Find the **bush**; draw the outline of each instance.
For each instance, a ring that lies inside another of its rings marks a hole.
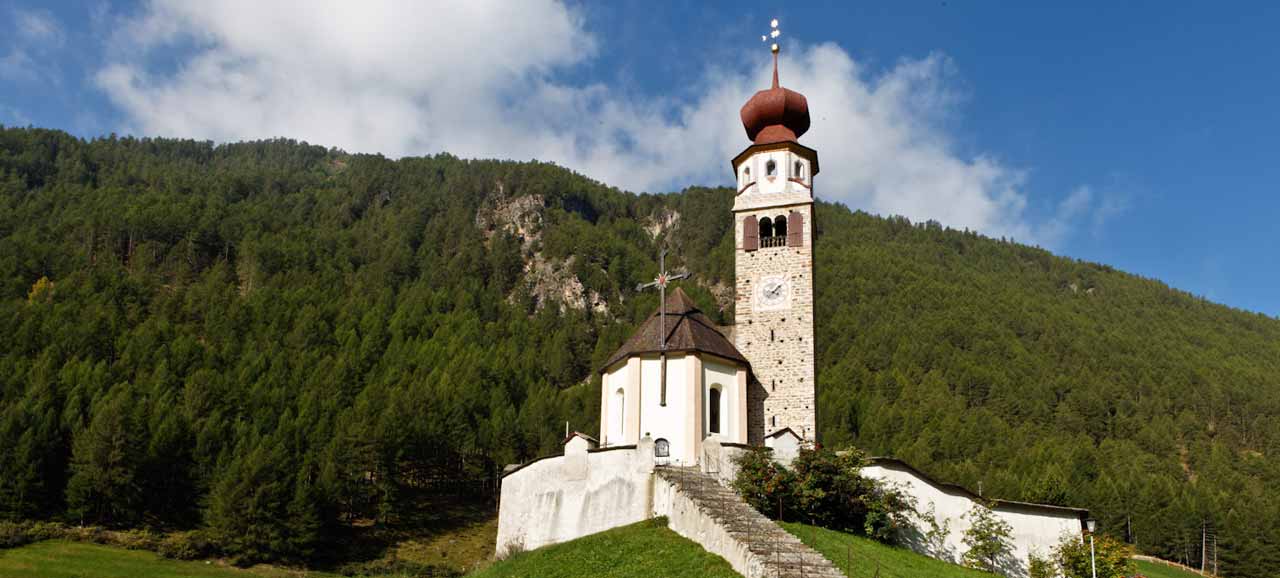
[[[1000,573],[1005,567],[1013,565],[1010,554],[1012,550],[1011,538],[1012,530],[1010,524],[997,517],[989,506],[978,501],[964,517],[970,524],[963,534],[963,543],[969,548],[963,555],[964,566],[987,572]]]
[[[1028,570],[1029,578],[1057,578],[1057,572],[1053,560],[1050,558],[1039,555],[1036,551],[1032,551],[1029,556],[1028,565]]]
[[[106,543],[111,545],[133,550],[156,550],[161,540],[161,536],[154,532],[144,529],[131,529],[133,530],[108,532],[105,535]]]
[[[166,558],[181,560],[194,560],[212,557],[218,552],[204,531],[198,531],[178,532],[172,533],[164,537],[157,546],[157,553]]]
[[[897,530],[909,524],[908,516],[913,510],[913,503],[906,493],[859,474],[866,457],[856,450],[838,452],[826,449],[804,448],[789,468],[779,465],[763,450],[748,452],[737,457],[738,474],[733,485],[748,503],[767,516],[812,523],[823,527],[862,534],[884,542],[891,542],[897,535]]]
[[[13,548],[21,546],[34,541],[31,537],[28,526],[18,522],[0,521],[0,549]]]
[[[1136,566],[1131,558],[1134,553],[1132,547],[1107,535],[1095,534],[1094,550],[1095,550],[1098,578],[1123,578],[1137,573]],[[1092,578],[1089,538],[1066,534],[1054,549],[1053,556],[1065,578]]]

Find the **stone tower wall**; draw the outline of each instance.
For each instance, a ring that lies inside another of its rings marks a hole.
[[[755,383],[749,387],[749,405],[753,417],[749,433],[749,443],[760,444],[766,434],[787,427],[811,442],[816,436],[816,420],[813,267],[813,202],[744,210],[735,212],[735,345],[750,361]],[[787,215],[791,210],[803,214],[803,241],[800,247],[765,247],[749,252],[743,250],[743,225],[745,217],[754,216],[758,219]],[[765,311],[755,311],[755,286],[762,277],[786,275],[791,280],[790,308]]]

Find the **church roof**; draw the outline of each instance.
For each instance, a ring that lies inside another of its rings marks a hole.
[[[707,316],[701,312],[687,295],[677,286],[667,297],[665,305],[666,313],[666,351],[671,352],[701,352],[748,364],[746,359]],[[662,332],[659,307],[604,364],[601,371],[630,356],[661,352],[660,336]]]

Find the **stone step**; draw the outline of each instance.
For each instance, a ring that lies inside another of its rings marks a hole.
[[[742,544],[755,557],[764,572],[756,578],[843,578],[844,574],[827,559],[745,502],[734,490],[723,485],[713,476],[704,474],[695,467],[662,466],[657,468],[658,475],[675,486],[677,490],[735,540]]]

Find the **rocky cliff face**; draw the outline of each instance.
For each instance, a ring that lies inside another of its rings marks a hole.
[[[574,271],[574,257],[563,259],[548,258],[541,250],[541,240],[545,225],[545,199],[540,195],[506,197],[499,182],[497,194],[477,212],[476,224],[488,240],[502,230],[519,240],[524,264],[522,285],[533,298],[537,309],[552,305],[557,306],[562,313],[568,309],[583,310],[589,308],[597,314],[608,314],[608,303],[599,293],[587,290]]]

